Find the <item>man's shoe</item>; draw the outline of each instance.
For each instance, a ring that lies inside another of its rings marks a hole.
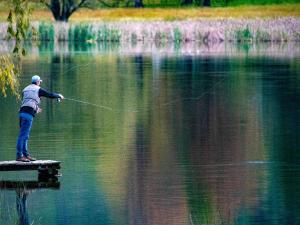
[[[25,157],[20,157],[15,160],[17,161],[26,162],[30,162],[30,160]]]
[[[27,156],[26,158],[31,161],[36,161],[36,158],[30,157],[32,156]]]

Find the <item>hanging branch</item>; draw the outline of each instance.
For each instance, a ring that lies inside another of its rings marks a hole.
[[[0,91],[5,97],[7,94],[7,89],[10,89],[15,96],[19,97],[18,92],[19,82],[18,78],[21,70],[21,59],[26,53],[24,46],[24,39],[25,41],[30,30],[34,37],[37,34],[34,28],[30,26],[29,18],[31,11],[28,4],[28,0],[10,0],[10,9],[9,14],[7,18],[8,25],[7,30],[7,36],[8,40],[14,40],[14,47],[11,54],[3,55],[0,56]]]
[[[27,33],[28,34],[30,30],[35,36],[36,32],[34,28],[30,26],[29,17],[32,11],[32,10],[29,6],[27,0],[12,0],[10,6],[10,10],[9,14],[7,18],[8,25],[7,32],[8,36],[8,40],[14,39],[15,41],[15,45],[13,51],[13,53],[19,55],[23,55],[23,57],[26,53],[25,49],[23,45],[24,41],[27,37]]]

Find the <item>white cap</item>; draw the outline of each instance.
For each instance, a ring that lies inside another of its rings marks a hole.
[[[41,78],[39,77],[41,76],[35,75],[33,76],[32,77],[32,83],[35,83],[39,81],[42,82]]]

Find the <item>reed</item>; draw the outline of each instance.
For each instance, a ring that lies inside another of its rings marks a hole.
[[[48,41],[54,41],[55,37],[54,36],[54,28],[52,24],[50,23],[43,22],[39,23],[38,29],[38,33],[39,37],[37,37],[41,40]],[[31,37],[31,35],[27,35],[30,37]]]
[[[175,43],[179,43],[183,41],[182,38],[182,34],[179,28],[177,26],[174,30],[174,41]]]
[[[240,30],[236,30],[235,35],[235,40],[238,42],[251,42],[253,41],[253,37],[252,33],[249,28],[248,26],[244,29]]]
[[[176,43],[191,42],[197,42],[201,43],[216,42],[263,42],[267,41],[272,42],[300,41],[300,19],[290,17],[285,18],[271,19],[225,19],[213,20],[205,19],[190,21],[140,21],[98,22],[89,23],[85,22],[58,23],[42,22],[36,22],[32,24],[38,31],[38,37],[40,41],[57,42],[80,42],[84,43],[109,42],[128,42],[135,43],[140,42],[147,43],[162,42],[160,43],[172,42]],[[0,22],[0,39],[5,39],[6,35],[7,24]]]

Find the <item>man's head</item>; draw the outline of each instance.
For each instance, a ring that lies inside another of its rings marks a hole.
[[[36,84],[36,85],[40,86],[41,82],[42,82],[41,78],[37,75],[34,75],[32,78],[32,84]]]

